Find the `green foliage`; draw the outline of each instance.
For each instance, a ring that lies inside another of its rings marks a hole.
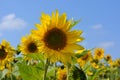
[[[54,80],[56,77],[57,67],[55,67],[52,65],[53,66],[49,66],[49,69],[47,74],[48,80]]]
[[[72,21],[71,26],[70,24],[70,28],[71,28],[78,24],[81,20],[81,19],[76,21]]]
[[[79,66],[74,65],[72,68],[70,77],[71,77],[72,80],[87,80],[86,74],[85,74],[83,70],[78,67]]]
[[[25,60],[21,59],[23,60],[21,60],[20,56],[18,59],[19,59],[22,61],[20,61],[17,63],[21,77],[26,80],[42,80],[44,72],[44,60],[42,54],[30,54],[25,56],[32,59],[30,61],[28,60],[29,61]],[[34,63],[34,60],[38,62],[36,63]]]
[[[6,75],[4,78],[1,79],[1,80],[18,80],[16,77],[17,76],[11,75],[7,77]],[[20,79],[19,80],[20,80]]]
[[[33,66],[22,63],[19,63],[18,65],[20,73],[23,79],[28,80],[41,80],[41,79],[43,75],[42,76],[43,72],[43,68],[42,70],[41,68],[37,66]],[[40,64],[39,66],[41,66]]]
[[[2,70],[0,70],[0,79],[4,78],[8,70],[6,69]]]
[[[0,80],[2,77],[2,71],[0,69]]]
[[[89,50],[84,50],[83,52],[79,54],[75,54],[76,57],[79,58],[85,55],[86,53],[87,55],[87,52],[91,51]]]
[[[90,80],[95,80],[95,78],[99,77],[99,74],[104,71],[108,69],[109,68],[104,67],[106,68],[101,68],[96,70],[96,71],[93,75]]]

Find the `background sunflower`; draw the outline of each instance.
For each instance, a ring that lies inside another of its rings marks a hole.
[[[39,53],[39,44],[31,35],[27,35],[29,36],[22,37],[21,42],[20,49],[23,54],[37,53]]]
[[[8,42],[4,40],[3,39],[0,45],[0,70],[3,70],[6,66],[7,64],[8,66],[9,62],[11,62],[13,60],[14,56],[14,51],[13,47],[10,46],[9,42]]]

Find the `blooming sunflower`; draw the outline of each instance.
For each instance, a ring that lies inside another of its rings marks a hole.
[[[9,64],[9,62],[13,60],[14,56],[14,50],[7,41],[3,40],[2,39],[2,43],[0,45],[0,70],[2,70],[6,67],[5,66]]]
[[[99,65],[94,62],[90,64],[92,65],[92,67],[96,69],[100,68],[99,67]]]
[[[112,59],[110,55],[108,53],[105,58],[107,60],[105,61],[110,61]]]
[[[112,61],[112,63],[110,65],[111,68],[113,68],[117,67],[117,62],[116,61]]]
[[[100,48],[96,48],[94,52],[94,59],[98,59],[99,60],[103,58],[104,56],[104,49]]]
[[[51,17],[47,14],[42,13],[42,15],[40,19],[41,20],[41,24],[36,24],[37,30],[32,30],[31,32],[34,38],[40,42],[41,44],[41,52],[43,52],[45,57],[50,59],[50,60],[54,62],[55,61],[59,60],[63,62],[70,61],[72,60],[70,60],[73,54],[74,50],[80,50],[85,49],[82,46],[77,44],[79,42],[83,40],[83,37],[79,36],[83,33],[82,32],[81,30],[69,30],[71,29],[70,25],[71,27],[71,22],[73,21],[69,20],[66,20],[66,14],[64,13],[61,15],[59,15],[59,13],[56,9],[56,12],[53,12]]]
[[[37,53],[39,53],[39,43],[30,35],[24,37],[23,38],[22,36],[20,49],[23,54]]]
[[[116,61],[118,67],[119,66],[120,68],[120,59],[119,57]]]
[[[67,72],[66,68],[62,69],[58,69],[57,74],[57,80],[66,80],[67,78]]]
[[[87,75],[89,76],[92,76],[93,74],[93,72],[91,71],[87,71]]]
[[[105,59],[110,65],[112,63],[112,59],[111,55],[107,54],[105,57]]]
[[[92,56],[90,51],[88,52],[86,52],[88,53],[83,56],[77,59],[78,63],[80,63],[81,68],[82,67],[91,59],[91,55]]]

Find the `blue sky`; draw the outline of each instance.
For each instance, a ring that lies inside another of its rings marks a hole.
[[[105,50],[105,54],[111,54],[114,59],[116,58],[120,58],[120,37],[118,37],[120,33],[120,8],[120,1],[118,0],[0,0],[0,43],[2,39],[5,39],[10,42],[12,46],[16,47],[20,42],[21,37],[27,34],[29,34],[31,29],[35,28],[34,24],[40,22],[39,19],[40,15],[41,17],[41,12],[44,12],[51,15],[51,12],[56,10],[57,8],[61,14],[64,12],[68,13],[67,14],[67,18],[69,19],[73,18],[75,20],[82,19],[82,20],[78,25],[73,28],[76,29],[80,29],[84,31],[83,35],[85,38],[85,40],[81,43],[85,48],[89,49],[97,47],[103,47]]]

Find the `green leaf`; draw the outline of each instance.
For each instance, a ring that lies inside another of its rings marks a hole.
[[[91,48],[93,49],[85,50],[81,53],[79,54],[75,54],[75,57],[79,58],[83,56],[88,53],[88,52],[93,50],[95,48]]]
[[[18,43],[17,47],[16,51],[15,49],[17,55],[19,55],[21,53],[20,46]]]
[[[5,70],[1,70],[0,73],[0,79],[4,78],[6,74],[8,71],[7,69],[3,69]]]
[[[18,63],[18,67],[19,67],[20,74],[24,80],[42,80],[43,70],[42,69],[35,66],[28,65],[20,63]]]
[[[74,20],[70,26],[70,28],[71,28],[78,24],[81,20],[82,19],[75,21]]]
[[[33,53],[29,54],[25,55],[25,56],[35,59],[40,60],[44,60],[44,57],[42,53]]]
[[[47,76],[49,80],[52,80],[56,77],[54,76],[56,68],[52,66],[53,67],[50,67],[48,71]]]
[[[86,67],[85,65],[84,71],[87,72],[90,70],[91,66],[92,65],[87,65]]]
[[[23,60],[23,57],[19,56],[21,57],[16,57],[15,59],[19,61]]]
[[[35,53],[26,55],[28,57],[36,60],[40,60],[41,64],[44,65],[44,57],[42,53],[36,53],[34,54]]]
[[[91,50],[86,50],[81,53],[79,54],[74,55],[78,58],[79,58],[83,56],[89,52]]]
[[[77,58],[73,56],[72,59],[73,64],[77,63]]]
[[[11,75],[18,76],[20,75],[19,70],[17,64],[14,64],[14,68],[11,73],[13,74]]]

